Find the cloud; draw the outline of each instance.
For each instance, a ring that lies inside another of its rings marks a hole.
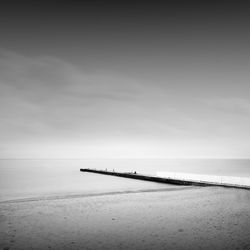
[[[130,79],[118,78],[121,77],[98,72],[95,72],[91,74],[84,72],[84,70],[66,62],[53,57],[40,57],[32,58],[5,51],[0,54],[0,60],[1,86],[6,85],[14,91],[18,91],[18,96],[23,95],[28,101],[29,97],[29,94],[46,100],[59,95],[68,94],[81,95],[95,98],[96,95],[99,98],[111,98],[115,96],[120,95],[119,97],[128,97],[133,94],[136,90],[134,86],[135,82]]]
[[[244,115],[249,116],[250,114],[250,100],[245,98],[240,97],[236,97],[232,96],[233,97],[221,97],[206,99],[205,98],[204,103],[217,110],[218,111],[222,111],[222,112],[234,114],[239,115]]]
[[[8,141],[17,140],[40,139],[46,137],[54,138],[61,137],[72,137],[84,138],[102,136],[106,137],[110,135],[117,136],[132,136],[158,134],[162,131],[178,132],[170,123],[166,125],[164,115],[174,113],[173,109],[161,105],[165,95],[160,93],[158,88],[147,85],[127,76],[108,71],[98,71],[86,72],[81,68],[54,57],[29,57],[3,50],[0,54],[0,96],[1,126],[0,137]]]
[[[138,88],[138,84],[130,79],[123,78],[119,76],[106,73],[95,72],[92,74],[87,73],[73,65],[56,58],[48,57],[39,57],[33,58],[27,57],[7,51],[2,51],[0,58],[0,87],[1,135],[4,137],[7,128],[13,128],[13,133],[19,132],[20,135],[27,132],[39,132],[43,133],[50,130],[57,131],[63,129],[73,130],[80,127],[91,129],[91,124],[90,120],[94,120],[106,113],[110,109],[116,111],[120,108],[136,99]]]
[[[248,99],[240,97],[203,98],[209,94],[197,88],[194,96],[187,92],[188,84],[181,88],[181,82],[177,87],[170,81],[165,84],[161,81],[153,81],[153,78],[147,79],[138,76],[134,77],[111,70],[101,71],[94,68],[87,70],[78,65],[74,65],[58,58],[41,56],[37,57],[30,57],[4,50],[0,50],[0,144],[1,152],[7,155],[15,155],[11,150],[28,155],[34,148],[35,154],[39,158],[40,149],[48,154],[52,150],[45,149],[56,147],[55,154],[66,153],[71,147],[71,155],[77,156],[82,151],[112,156],[112,153],[117,151],[121,157],[126,150],[127,155],[150,155],[162,156],[167,152],[171,155],[195,155],[195,151],[200,155],[210,151],[213,155],[222,152],[233,151],[234,142],[245,147],[241,151],[247,152],[248,147],[246,141],[250,136],[248,128],[250,124],[245,118],[249,116],[250,106]],[[161,75],[163,80],[165,75]]]

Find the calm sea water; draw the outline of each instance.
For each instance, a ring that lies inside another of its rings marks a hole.
[[[212,159],[206,160],[202,159],[192,160],[151,160],[128,159],[124,160],[117,160],[0,160],[0,201],[23,198],[59,195],[84,194],[115,191],[126,191],[148,189],[155,189],[166,188],[165,184],[154,183],[136,180],[127,179],[80,172],[79,168],[88,168],[105,169],[119,171],[137,171],[138,173],[155,175],[159,171],[164,171],[176,173],[186,173],[221,176],[244,177],[250,177],[250,160],[224,160]]]

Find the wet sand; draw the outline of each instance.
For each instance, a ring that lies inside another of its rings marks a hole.
[[[98,194],[91,196],[72,196],[31,199],[0,203],[0,249],[7,249],[238,249],[250,249],[250,191],[230,188],[212,187],[186,187],[167,190],[147,190],[130,193],[125,192]]]

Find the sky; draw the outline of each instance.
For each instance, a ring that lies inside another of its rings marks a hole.
[[[250,158],[250,4],[239,1],[172,1],[133,3],[87,1],[1,1],[0,8],[0,158]]]

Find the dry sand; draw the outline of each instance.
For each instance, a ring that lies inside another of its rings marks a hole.
[[[0,227],[1,249],[238,249],[250,249],[250,191],[237,189],[214,187],[186,187],[165,191],[144,192],[132,193],[116,193],[86,197],[60,197],[56,199],[39,199],[10,202],[4,202],[0,204]]]

